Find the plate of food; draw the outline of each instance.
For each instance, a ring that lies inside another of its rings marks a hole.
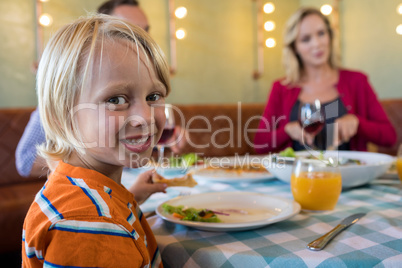
[[[394,161],[394,157],[384,154],[371,152],[349,151],[325,151],[321,153],[312,154],[311,152],[306,151],[294,152],[288,148],[277,155],[271,155],[271,161],[263,162],[266,168],[279,179],[290,184],[290,180],[293,164],[295,157],[301,157],[312,158],[324,161],[332,161],[332,164],[339,166],[342,178],[342,188],[350,188],[366,184],[385,174],[393,162]]]
[[[248,156],[223,157],[214,159],[211,159],[202,167],[195,169],[193,175],[195,180],[199,180],[223,182],[235,183],[244,182],[252,182],[265,180],[274,178],[274,175],[267,170],[262,163],[266,160],[270,160],[266,157],[258,156]]]
[[[156,210],[157,215],[167,221],[202,230],[209,231],[240,231],[258,228],[289,219],[300,212],[300,205],[295,201],[263,194],[250,192],[216,192],[176,197],[159,205]]]

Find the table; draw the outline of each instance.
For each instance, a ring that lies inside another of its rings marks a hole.
[[[148,218],[149,222],[157,240],[165,267],[401,267],[402,259],[402,187],[397,179],[389,181],[378,180],[368,185],[343,191],[335,210],[323,213],[301,213],[290,219],[261,228],[242,232],[206,232],[166,222],[156,216]],[[274,179],[261,182],[232,184],[204,182],[190,190],[192,194],[210,191],[250,191],[288,198],[292,199],[290,185]],[[321,251],[315,252],[306,249],[306,244],[327,232],[339,223],[341,219],[358,212],[367,212],[366,216],[340,234]],[[172,189],[166,194],[156,194],[141,206],[146,211],[153,209],[161,202],[170,198],[187,192],[189,188]]]

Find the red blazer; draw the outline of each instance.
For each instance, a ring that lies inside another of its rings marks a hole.
[[[362,73],[348,70],[340,70],[337,88],[340,97],[348,112],[357,116],[359,123],[357,134],[350,141],[350,150],[367,151],[367,143],[370,142],[383,146],[391,146],[396,142],[397,138],[396,132],[377,98],[376,94],[370,84],[366,75]],[[281,80],[277,80],[273,84],[271,92],[254,140],[254,146],[257,153],[261,154],[280,151],[292,145],[292,141],[288,134],[284,131],[284,127],[289,121],[291,110],[298,98],[301,88],[299,87],[290,88],[281,84]]]

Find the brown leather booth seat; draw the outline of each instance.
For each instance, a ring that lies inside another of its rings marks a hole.
[[[187,144],[182,153],[195,152],[207,157],[218,156],[231,156],[236,154],[241,155],[248,153],[255,154],[253,143],[255,132],[258,127],[261,116],[265,107],[264,103],[244,104],[240,104],[200,105],[177,105],[175,109],[175,121],[177,125],[180,125],[188,131]]]
[[[16,251],[21,250],[22,232],[22,226],[23,220],[28,209],[33,200],[35,195],[42,186],[46,178],[23,178],[17,173],[15,165],[15,149],[28,121],[33,108],[23,108],[21,109],[0,109],[0,202],[0,253]]]
[[[386,100],[382,100],[381,103],[391,122],[394,126],[396,130],[397,134],[397,141],[394,145],[394,146],[390,148],[378,146],[373,146],[373,150],[378,152],[392,155],[396,155],[398,150],[398,146],[402,144],[402,99],[392,100],[394,99],[388,99]]]
[[[183,153],[190,152],[201,153],[205,156],[223,156],[239,154],[254,153],[252,143],[265,103],[257,104],[231,104],[191,105],[177,105],[176,122],[189,129],[188,145],[184,148]],[[0,257],[13,252],[21,252],[22,225],[25,215],[37,192],[43,185],[45,178],[23,178],[18,175],[15,166],[15,149],[34,108],[22,108],[20,109],[0,109],[0,232]],[[398,144],[402,143],[402,99],[381,101],[385,109],[398,132]],[[389,150],[384,148],[378,148],[379,151],[394,154],[395,156],[397,145]]]

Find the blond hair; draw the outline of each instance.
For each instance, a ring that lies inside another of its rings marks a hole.
[[[124,40],[146,55],[148,67],[155,69],[156,75],[166,88],[168,94],[170,92],[169,71],[168,65],[161,49],[151,37],[141,28],[130,24],[120,19],[105,15],[91,15],[85,18],[81,18],[61,28],[51,39],[45,49],[40,62],[37,77],[37,92],[40,118],[46,135],[46,142],[38,147],[38,153],[48,161],[66,160],[74,150],[81,154],[84,154],[84,144],[81,139],[78,127],[74,119],[74,106],[77,102],[79,97],[84,90],[84,84],[89,74],[91,65],[98,54],[102,56],[102,52],[96,53],[97,49],[102,50],[104,40]]]
[[[286,24],[284,34],[284,40],[283,57],[282,59],[285,70],[286,76],[285,80],[282,83],[286,85],[291,85],[293,86],[300,82],[302,69],[303,69],[302,61],[296,52],[295,43],[300,29],[300,25],[303,19],[309,15],[314,14],[320,16],[324,22],[328,31],[330,39],[330,54],[329,63],[331,67],[335,69],[339,67],[339,61],[334,40],[334,34],[329,21],[327,17],[325,16],[317,9],[309,7],[302,7],[295,12],[289,19]]]

